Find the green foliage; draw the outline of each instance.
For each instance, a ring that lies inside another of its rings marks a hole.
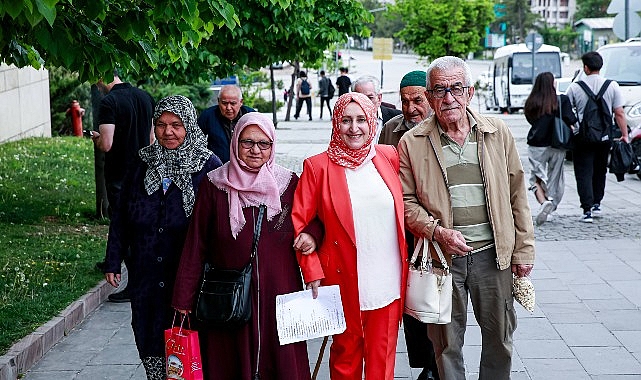
[[[256,97],[251,104],[246,104],[262,113],[272,113],[272,100],[266,100],[261,97]],[[284,104],[281,100],[276,100],[276,110],[278,111]]]
[[[214,77],[225,77],[243,67],[258,68],[280,60],[313,61],[322,55],[322,51],[333,42],[345,41],[347,35],[367,34],[363,23],[371,20],[371,16],[357,0],[249,0],[245,1],[207,0],[39,0],[45,5],[34,7],[31,1],[4,1],[0,11],[0,55],[8,64],[54,67],[61,66],[78,73],[80,80],[96,80],[102,77],[108,78],[112,69],[117,66],[124,72],[132,72],[139,78],[150,77],[168,83],[187,84],[198,78],[207,80]]]
[[[372,36],[384,38],[392,38],[397,33],[404,28],[405,25],[400,14],[391,9],[384,10],[373,12],[374,21],[366,24],[370,31]],[[387,3],[382,3],[378,0],[362,0],[363,5],[368,11],[380,9],[385,7]]]
[[[505,16],[498,18],[497,21],[506,23],[507,27],[506,33],[506,37],[510,43],[515,43],[524,42],[528,32],[533,29],[535,24],[539,18],[539,15],[531,12],[530,4],[530,0],[505,0],[504,3],[506,5],[505,10]]]
[[[469,52],[477,50],[480,40],[485,36],[485,28],[493,19],[493,2],[489,0],[465,0],[443,1],[408,0],[398,0],[392,10],[400,14],[406,26],[397,35],[413,48],[419,56],[434,58],[445,55],[464,56]]]
[[[210,89],[210,83],[207,81],[199,80],[192,84],[179,85],[169,84],[155,80],[151,80],[140,87],[147,91],[157,101],[167,96],[174,95],[182,95],[190,99],[199,114],[210,105],[212,98],[212,93]]]
[[[608,17],[612,17],[615,15],[608,15],[606,11],[611,1],[612,0],[577,0],[576,3],[577,9],[574,18],[576,21],[580,20],[584,18],[595,18]]]
[[[95,262],[103,258],[107,228],[104,221],[94,219],[93,195],[94,191],[93,156],[93,146],[88,139],[76,137],[60,137],[56,138],[32,138],[3,144],[0,150],[0,356],[15,342],[49,320],[99,282],[102,276],[94,267]]]
[[[573,31],[571,26],[569,25],[562,29],[558,29],[555,27],[549,27],[545,25],[541,29],[540,27],[539,32],[542,36],[546,44],[557,46],[563,51],[567,52],[572,51],[572,47],[576,39],[579,35],[579,33]]]

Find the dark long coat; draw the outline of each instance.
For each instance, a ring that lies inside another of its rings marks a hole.
[[[271,220],[264,218],[258,247],[257,260],[253,261],[251,290],[252,296],[252,317],[248,324],[238,328],[224,328],[208,326],[199,327],[205,379],[214,380],[250,380],[256,368],[259,339],[260,337],[260,358],[258,366],[261,380],[287,380],[310,379],[306,342],[301,342],[280,346],[278,339],[275,314],[276,306],[276,295],[302,290],[303,284],[293,247],[294,231],[291,219],[291,207],[298,178],[293,172],[290,183],[281,197],[282,212]],[[249,262],[255,219],[258,214],[258,207],[243,208],[246,224],[235,240],[232,236],[229,219],[229,209],[227,193],[217,188],[209,181],[204,181],[199,191],[192,221],[179,266],[172,304],[179,309],[193,310],[204,263],[208,262],[219,269],[241,269]],[[308,231],[319,241],[322,233],[320,229]],[[257,290],[260,284],[260,298]]]
[[[131,257],[127,262],[129,289],[131,295],[132,325],[140,358],[151,357],[164,357],[164,330],[171,327],[173,311],[170,305],[174,281],[189,221],[183,208],[182,192],[173,182],[165,194],[160,188],[149,196],[145,190],[143,180],[148,166],[138,158],[137,164],[129,173],[123,189],[120,203],[114,210],[110,224],[104,272],[121,273],[121,259],[130,251]],[[213,154],[200,171],[192,175],[192,181],[195,191],[208,172],[221,165],[220,160]]]

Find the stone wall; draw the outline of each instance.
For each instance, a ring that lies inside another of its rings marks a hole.
[[[50,99],[49,92],[49,75],[47,70],[43,69],[37,70],[31,67],[19,69],[12,65],[10,66],[0,62],[0,143],[34,136],[51,137]]]

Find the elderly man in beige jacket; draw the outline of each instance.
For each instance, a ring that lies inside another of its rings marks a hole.
[[[436,115],[406,133],[399,143],[400,173],[404,197],[406,226],[416,237],[424,237],[439,244],[445,253],[453,275],[452,323],[445,325],[428,324],[428,335],[433,343],[440,377],[446,380],[465,380],[465,371],[462,350],[466,325],[468,298],[471,298],[474,314],[481,329],[482,345],[479,380],[506,380],[510,378],[513,333],[516,327],[516,314],[513,306],[512,283],[513,274],[517,276],[528,276],[534,264],[534,243],[533,226],[527,196],[523,170],[513,137],[503,121],[478,115],[471,110],[469,105],[474,93],[470,70],[464,61],[455,57],[442,57],[433,61],[427,70],[428,100]]]

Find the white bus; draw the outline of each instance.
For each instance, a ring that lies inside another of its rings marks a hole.
[[[490,102],[493,109],[511,113],[522,109],[526,100],[532,90],[533,80],[540,72],[551,72],[555,78],[560,78],[562,74],[560,51],[559,47],[543,44],[534,56],[534,72],[532,72],[532,54],[527,48],[525,44],[515,44],[498,48],[495,53],[491,71],[492,75],[492,90]]]

